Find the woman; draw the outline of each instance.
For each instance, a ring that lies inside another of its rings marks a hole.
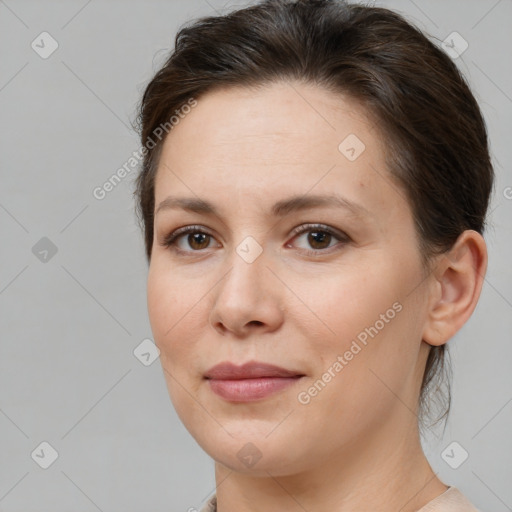
[[[433,412],[447,343],[469,318],[477,304],[487,266],[486,244],[482,236],[493,179],[485,124],[475,99],[451,59],[399,15],[388,10],[327,0],[265,1],[225,16],[204,18],[178,32],[174,51],[146,88],[140,106],[139,127],[145,155],[136,191],[148,262],[148,312],[172,402],[188,431],[215,461],[216,492],[202,510],[219,512],[268,510],[419,511],[476,511],[460,490],[441,481],[432,470],[421,448],[420,432]]]

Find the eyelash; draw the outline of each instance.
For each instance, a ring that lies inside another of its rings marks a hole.
[[[302,249],[308,256],[320,256],[331,253],[331,250],[339,245],[344,245],[350,242],[351,238],[343,232],[335,230],[326,225],[320,224],[305,224],[294,229],[292,232],[293,237],[309,232],[316,232],[327,233],[335,238],[341,243],[325,249],[310,250]],[[201,226],[195,225],[190,225],[176,230],[164,238],[160,245],[172,250],[179,254],[188,255],[191,253],[200,253],[205,250],[197,250],[185,251],[177,247],[177,242],[181,236],[188,234],[202,234],[213,237],[209,232],[204,230]]]

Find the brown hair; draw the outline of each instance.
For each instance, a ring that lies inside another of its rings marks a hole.
[[[176,110],[189,101],[217,88],[234,86],[255,87],[280,81],[295,80],[320,86],[358,101],[375,120],[387,148],[386,161],[392,178],[404,193],[412,210],[426,270],[433,256],[449,250],[462,232],[468,228],[483,234],[486,214],[494,177],[488,146],[486,126],[478,105],[467,83],[452,60],[419,30],[397,13],[384,8],[350,4],[340,0],[267,0],[222,16],[204,17],[180,29],[176,36],[174,49],[163,66],[147,85],[139,106],[137,128],[144,146],[158,127],[167,123]],[[137,214],[145,235],[146,256],[149,263],[153,244],[154,182],[164,136],[145,153],[141,171],[136,180]],[[425,414],[430,412],[435,398],[446,409],[435,423],[447,416],[450,408],[450,380],[443,380],[447,369],[445,345],[431,347],[422,381],[419,405],[421,425]],[[443,392],[439,384],[445,384],[447,392]]]

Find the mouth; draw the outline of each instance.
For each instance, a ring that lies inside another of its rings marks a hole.
[[[238,366],[230,362],[221,363],[213,367],[205,373],[204,377],[208,382],[211,390],[225,400],[235,402],[244,402],[260,400],[291,386],[295,384],[306,375],[300,372],[261,362],[253,361]]]

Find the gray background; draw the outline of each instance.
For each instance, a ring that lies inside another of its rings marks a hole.
[[[142,340],[152,337],[146,311],[146,265],[132,197],[134,170],[100,202],[91,192],[106,181],[140,146],[130,124],[143,87],[163,61],[179,26],[190,18],[227,11],[246,3],[198,0],[182,1],[42,1],[0,0],[0,98],[1,118],[0,155],[1,182],[0,197],[1,256],[0,271],[0,510],[5,512],[60,511],[186,511],[190,506],[198,509],[215,488],[213,461],[198,447],[173,411],[158,358],[151,366],[144,366],[132,353]],[[456,61],[470,83],[487,120],[497,180],[486,237],[491,260],[479,305],[469,321],[449,344],[454,366],[452,413],[443,437],[429,436],[424,446],[433,468],[446,483],[458,486],[482,511],[512,511],[511,427],[512,413],[511,359],[512,279],[510,262],[512,198],[511,148],[512,108],[512,1],[394,1],[375,3],[397,10],[440,42],[455,30],[469,42],[469,47]],[[51,444],[60,455],[48,469],[42,469],[30,456],[43,440]],[[470,455],[458,469],[453,469],[440,457],[444,449],[456,440]],[[45,30],[60,44],[51,56],[43,60],[30,45]],[[32,249],[45,236],[58,248],[41,262]]]

